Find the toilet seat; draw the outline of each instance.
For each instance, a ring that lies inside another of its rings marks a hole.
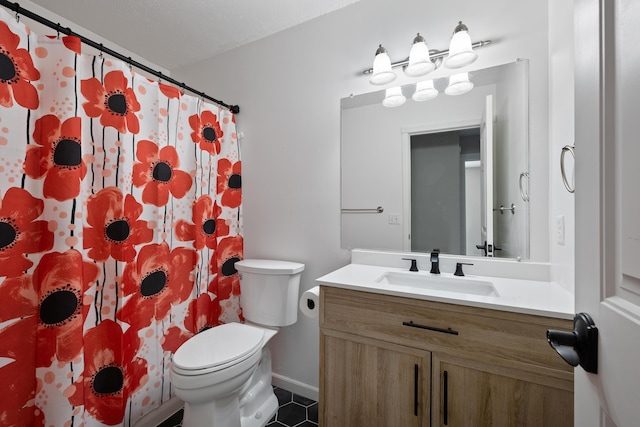
[[[172,369],[177,373],[188,376],[195,375],[200,375],[225,369],[243,362],[261,350],[265,333],[263,329],[238,323],[229,323],[211,328],[196,335],[188,340],[180,346],[173,356]]]

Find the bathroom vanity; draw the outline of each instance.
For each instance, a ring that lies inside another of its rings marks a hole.
[[[551,282],[491,277],[455,277],[449,273],[437,276],[449,289],[439,288],[428,281],[434,277],[426,272],[411,273],[401,268],[351,264],[317,280],[321,286],[320,307],[320,425],[325,427],[342,426],[573,426],[573,368],[562,361],[546,341],[546,329],[573,330],[572,296]],[[475,285],[490,283],[493,292]]]

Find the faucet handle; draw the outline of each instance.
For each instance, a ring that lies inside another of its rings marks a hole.
[[[462,265],[474,265],[471,263],[456,263],[456,269],[454,275],[457,276],[464,276],[463,270],[462,269]]]
[[[409,270],[410,271],[415,272],[419,271],[417,267],[417,260],[415,259],[406,258],[402,258],[403,260],[407,260],[411,261],[411,266]]]

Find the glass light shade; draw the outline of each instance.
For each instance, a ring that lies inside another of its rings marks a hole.
[[[445,59],[444,64],[447,68],[461,68],[474,62],[477,58],[477,54],[473,52],[471,40],[466,27],[460,22],[455,31],[450,43],[448,57]]]
[[[396,74],[392,71],[391,62],[388,54],[386,50],[380,45],[377,51],[374,59],[372,75],[370,79],[370,83],[376,85],[383,85],[388,83],[392,81],[396,78]]]
[[[402,105],[406,102],[406,97],[402,93],[401,87],[398,86],[396,87],[386,89],[385,93],[385,97],[382,103],[383,106],[392,108],[393,107],[397,107]]]
[[[409,63],[404,71],[407,76],[414,77],[422,76],[427,74],[435,69],[435,64],[430,59],[429,49],[423,37],[418,34],[414,40],[409,57]]]
[[[445,94],[454,96],[459,95],[465,94],[473,89],[474,85],[469,79],[468,72],[464,72],[453,75],[449,78],[449,84],[445,90]]]
[[[412,97],[413,100],[418,102],[427,101],[432,99],[438,96],[438,91],[435,89],[433,80],[428,80],[426,81],[421,81],[416,84],[416,89]]]

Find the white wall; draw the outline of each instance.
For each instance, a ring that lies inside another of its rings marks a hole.
[[[165,76],[171,76],[170,71],[159,66],[125,49],[124,47],[117,45],[82,27],[82,23],[74,23],[65,18],[52,13],[48,10],[28,0],[21,0],[17,2],[23,8],[39,15],[53,22],[58,23],[64,28],[68,28],[72,31],[85,37],[97,43],[101,43],[106,47],[119,53],[155,70],[162,72]],[[20,22],[24,23],[36,34],[41,36],[50,35],[56,35],[56,31],[44,25],[20,15]],[[82,53],[97,55],[99,51],[83,44],[82,49]],[[145,74],[143,71],[135,70],[141,74]],[[13,14],[15,13],[5,8],[5,10]]]
[[[517,58],[530,58],[531,110],[531,260],[549,261],[548,146],[548,19],[547,2],[502,0],[463,0],[432,2],[420,0],[362,0],[345,8],[184,69],[173,70],[174,76],[226,102],[240,104],[241,111],[237,118],[238,127],[244,134],[241,144],[243,165],[245,256],[286,259],[306,263],[301,285],[302,290],[312,287],[316,278],[349,262],[349,253],[340,247],[340,99],[352,93],[370,92],[374,89],[360,72],[371,66],[375,50],[380,42],[388,49],[393,60],[405,59],[417,31],[424,35],[432,49],[446,49],[453,29],[460,19],[468,25],[473,40],[492,39],[495,43],[479,50],[475,69],[513,61]],[[272,342],[274,372],[312,386],[318,385],[318,330],[316,321],[302,317],[296,324],[281,331]],[[398,85],[411,82],[405,78],[398,78]],[[437,70],[433,77],[442,77],[442,71]]]
[[[573,62],[573,0],[554,1],[553,13],[549,13],[549,45],[550,107],[549,111],[550,131],[549,171],[550,177],[550,242],[551,278],[570,290],[574,290],[574,257],[575,247],[574,196],[565,189],[560,172],[560,156],[563,145],[574,145],[574,85]],[[564,218],[565,240],[564,244],[558,244],[556,237],[556,220],[559,215]],[[565,156],[566,172],[573,185],[574,167],[574,160],[568,152]]]

